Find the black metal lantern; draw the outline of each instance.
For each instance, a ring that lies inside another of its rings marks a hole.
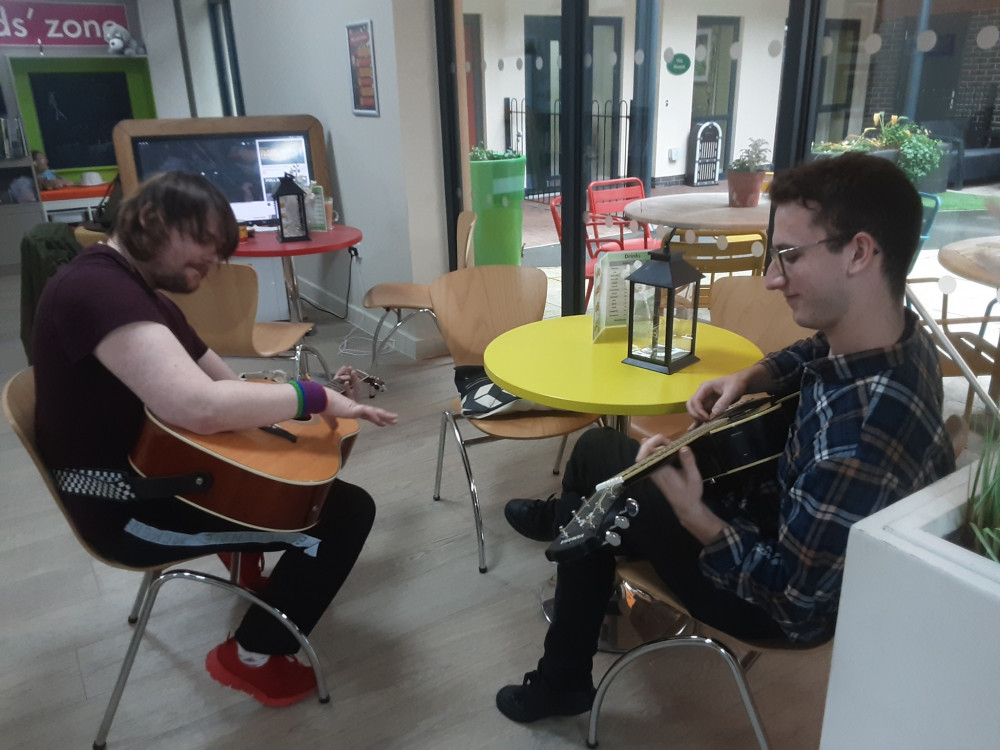
[[[695,355],[696,328],[698,320],[701,273],[685,261],[681,252],[669,253],[650,252],[650,259],[629,276],[628,355],[624,363],[671,374],[699,360]]]
[[[277,211],[279,241],[284,242],[310,240],[306,210],[306,196],[304,191],[295,181],[292,174],[285,173],[273,195]]]

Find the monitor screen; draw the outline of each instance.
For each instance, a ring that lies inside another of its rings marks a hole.
[[[131,141],[137,176],[140,181],[161,172],[178,170],[202,175],[227,197],[238,222],[267,222],[277,219],[272,196],[283,174],[291,172],[301,183],[311,181],[309,141],[306,133],[270,133],[192,134],[136,137]]]

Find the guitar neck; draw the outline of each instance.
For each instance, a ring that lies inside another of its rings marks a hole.
[[[626,469],[600,485],[598,489],[609,487],[622,487],[644,478],[674,456],[682,448],[698,440],[711,432],[736,425],[749,419],[756,419],[763,413],[767,413],[774,407],[791,402],[792,397],[797,399],[797,394],[781,398],[776,401],[768,397],[753,398],[733,404],[720,416],[691,429],[682,436],[672,441],[669,445],[661,447],[649,456]]]

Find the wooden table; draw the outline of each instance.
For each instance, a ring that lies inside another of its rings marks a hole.
[[[1000,235],[962,240],[947,244],[939,250],[938,261],[944,268],[961,277],[996,289],[1000,288]]]
[[[729,207],[727,192],[695,192],[689,193],[647,197],[626,205],[625,213],[628,218],[643,222],[679,229],[696,229],[757,232],[766,235],[770,217],[770,200],[763,194],[757,207],[742,208]]]
[[[484,354],[485,368],[491,379],[509,392],[540,404],[566,410],[610,415],[620,430],[627,431],[629,416],[683,412],[687,400],[703,381],[734,372],[758,361],[763,355],[753,343],[730,331],[699,322],[697,329],[696,354],[700,361],[671,376],[623,363],[627,346],[627,331],[622,327],[621,337],[598,343],[592,342],[592,315],[577,315],[547,319],[516,328],[503,334],[490,343]]]
[[[294,242],[279,242],[277,232],[262,232],[258,230],[255,237],[239,243],[235,256],[245,258],[255,258],[276,257],[281,258],[290,318],[294,322],[302,322],[301,302],[297,278],[293,260],[295,256],[325,253],[354,247],[363,239],[361,230],[350,226],[336,225],[331,229],[324,232],[314,231],[310,233],[310,240]]]

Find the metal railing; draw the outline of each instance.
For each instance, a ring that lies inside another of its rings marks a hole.
[[[504,98],[505,149],[524,154],[526,158],[526,198],[544,201],[560,192],[561,183],[559,162],[560,152],[559,130],[560,102],[556,100],[551,111],[532,109],[525,99]],[[593,100],[591,104],[590,127],[590,142],[586,156],[589,181],[626,176],[631,110],[630,101],[601,101]]]

